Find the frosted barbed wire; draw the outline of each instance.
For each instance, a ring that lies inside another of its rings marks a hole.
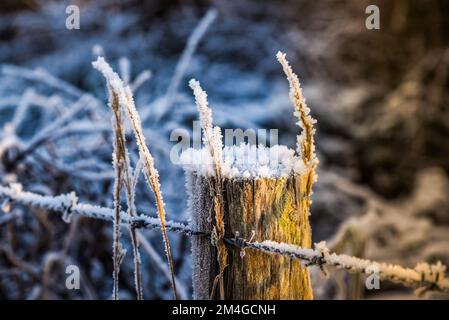
[[[258,242],[252,242],[236,237],[223,239],[227,243],[242,248],[248,248],[262,251],[266,253],[279,255],[302,261],[309,266],[315,265],[320,266],[333,266],[350,272],[371,275],[375,266],[379,273],[380,280],[386,280],[402,284],[408,287],[415,287],[421,290],[431,290],[449,293],[449,280],[445,275],[446,267],[439,262],[435,264],[420,263],[414,268],[407,268],[397,265],[377,262],[342,254],[331,253],[324,242],[316,244],[314,249],[300,247],[293,244],[280,243],[269,240]],[[71,214],[78,214],[86,217],[100,219],[113,222],[113,209],[73,201],[75,195],[44,196],[29,192],[22,191],[20,185],[16,185],[9,187],[0,186],[0,198],[5,198],[20,204],[43,208],[63,213],[70,209]],[[126,225],[130,224],[137,228],[156,229],[161,228],[159,219],[142,215],[131,217],[126,212],[122,212],[122,223]],[[189,236],[198,236],[211,237],[206,233],[192,229],[189,225],[179,222],[167,220],[166,227],[168,231],[180,233]]]
[[[349,272],[370,275],[377,270],[380,280],[387,280],[395,283],[399,283],[409,287],[416,287],[420,289],[427,289],[449,293],[449,279],[445,277],[446,266],[440,262],[432,265],[425,263],[420,263],[414,268],[407,268],[397,265],[376,262],[371,260],[359,258],[343,254],[331,253],[323,241],[314,245],[315,249],[302,248],[295,245],[266,240],[262,242],[244,242],[241,246],[260,250],[265,252],[278,254],[307,262],[306,265],[331,266],[346,270]]]
[[[34,207],[44,208],[50,210],[63,213],[68,207],[72,214],[76,214],[90,218],[99,219],[112,222],[114,219],[114,209],[85,203],[75,202],[71,201],[70,193],[56,196],[45,196],[30,192],[22,191],[20,184],[14,184],[9,187],[0,186],[0,198],[7,199],[13,202]],[[121,223],[124,225],[131,225],[137,228],[155,229],[159,229],[161,226],[158,218],[141,214],[133,217],[122,210],[121,215],[122,219]],[[202,233],[189,229],[187,225],[183,223],[167,220],[167,226],[168,230],[188,235],[198,235]]]

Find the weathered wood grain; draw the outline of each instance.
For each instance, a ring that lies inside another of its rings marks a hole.
[[[225,236],[231,238],[237,236],[249,240],[254,232],[253,241],[271,240],[295,244],[307,248],[311,247],[311,232],[309,217],[311,177],[313,173],[300,176],[292,176],[288,178],[251,180],[245,179],[223,180],[225,231]],[[246,248],[243,257],[241,249],[229,246],[228,265],[224,273],[225,299],[313,299],[312,288],[308,269],[301,266],[300,262],[284,257],[270,255]],[[193,274],[194,298],[201,299],[217,298],[217,292],[213,292],[214,282],[218,273],[216,251],[207,238],[195,237],[192,242]],[[207,178],[190,174],[191,189],[189,196],[192,224],[199,230],[210,232],[212,225],[211,217],[213,201],[211,194],[211,184]]]

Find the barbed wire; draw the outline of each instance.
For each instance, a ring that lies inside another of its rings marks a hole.
[[[318,266],[324,271],[324,266],[330,266],[345,270],[349,272],[369,275],[377,275],[380,280],[386,280],[409,287],[418,288],[415,293],[420,294],[430,290],[449,293],[449,279],[445,276],[446,266],[439,262],[435,264],[420,263],[414,268],[408,268],[397,265],[382,263],[341,254],[331,253],[324,242],[317,243],[313,248],[303,248],[293,244],[281,243],[269,240],[258,242],[235,237],[223,239],[226,243],[243,249],[247,248],[261,251],[268,254],[274,254],[302,261],[305,266]],[[0,186],[0,199],[4,199],[3,209],[11,207],[14,203],[29,206],[42,208],[61,213],[65,221],[69,223],[71,215],[76,214],[87,217],[109,221],[113,221],[113,209],[79,202],[74,192],[56,196],[45,196],[30,192],[23,191],[20,184],[12,184],[8,187]],[[131,216],[122,211],[122,224],[145,229],[157,229],[161,227],[159,219],[145,215]],[[210,238],[210,234],[192,228],[185,223],[167,220],[166,225],[168,231],[182,234],[186,236],[200,236]]]

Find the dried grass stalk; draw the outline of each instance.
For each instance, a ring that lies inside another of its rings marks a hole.
[[[219,267],[219,272],[215,284],[218,282],[219,286],[220,299],[225,299],[225,286],[223,277],[224,271],[228,264],[228,252],[223,240],[225,235],[225,225],[223,209],[224,202],[223,197],[223,179],[221,163],[222,161],[222,136],[220,126],[213,127],[212,116],[212,112],[208,105],[207,94],[201,87],[198,81],[193,79],[188,82],[194,93],[197,107],[200,116],[200,120],[204,135],[203,138],[205,146],[208,148],[214,163],[215,177],[210,177],[211,192],[213,199],[214,223],[212,231],[212,241],[217,249],[217,259]],[[212,288],[211,296],[212,298],[216,289]]]
[[[119,132],[118,128],[122,124],[118,124],[113,120],[114,132],[114,140],[113,163],[115,173],[114,192],[114,207],[113,240],[113,299],[118,301],[118,293],[119,289],[118,280],[120,270],[120,266],[125,254],[120,241],[121,234],[120,230],[121,224],[121,207],[120,203],[121,199],[121,184],[123,180],[123,160],[120,153],[121,144],[117,137]],[[117,112],[113,110],[118,110],[119,104],[117,94],[113,92],[113,88],[109,87],[110,101],[110,106],[114,114],[113,119]]]
[[[130,171],[129,158],[126,149],[123,122],[121,115],[121,108],[124,108],[128,115],[135,135],[145,176],[148,183],[155,195],[157,208],[160,221],[169,266],[172,277],[172,285],[175,298],[176,298],[176,288],[172,258],[166,229],[165,216],[165,209],[159,182],[159,174],[154,165],[154,160],[146,145],[140,120],[135,106],[130,87],[124,86],[123,82],[119,77],[106,62],[103,58],[99,57],[97,61],[93,63],[94,67],[101,71],[107,80],[110,90],[113,94],[113,99],[112,108],[114,112],[115,128],[115,139],[117,142],[115,148],[117,157],[122,165],[118,166],[116,183],[120,184],[123,179],[122,167],[125,167],[125,184],[128,203],[128,211],[130,215],[135,214],[134,197],[135,184],[137,179],[136,175],[140,169],[136,169],[136,174],[133,176]],[[142,297],[142,292],[140,276],[140,256],[138,252],[138,240],[134,229],[131,226],[131,235],[135,257],[135,264],[136,268],[135,279],[138,297]],[[116,195],[119,201],[120,194],[120,190],[116,191]],[[120,203],[116,203],[117,208]]]
[[[118,279],[121,261],[124,256],[124,252],[120,243],[120,223],[121,219],[120,214],[121,210],[120,205],[121,190],[123,183],[125,187],[127,202],[127,211],[130,216],[136,216],[134,200],[134,187],[133,178],[131,174],[129,157],[126,146],[125,132],[119,100],[119,92],[114,91],[114,87],[108,85],[110,101],[110,106],[113,113],[112,119],[112,123],[114,131],[114,143],[113,160],[116,178],[114,188],[114,230],[113,253],[114,273],[113,298],[118,300]],[[134,275],[137,300],[143,300],[143,292],[141,282],[140,259],[139,246],[135,229],[131,226],[130,230],[132,242],[134,259]]]
[[[130,87],[128,86],[124,88],[123,102],[122,103],[126,110],[131,123],[139,150],[140,156],[143,162],[143,170],[147,182],[153,191],[155,196],[159,219],[160,219],[162,232],[165,246],[166,253],[172,279],[172,288],[175,299],[177,299],[177,294],[172,257],[166,227],[166,218],[165,205],[163,198],[159,180],[159,173],[154,164],[154,160],[145,142],[145,137],[142,128],[140,118],[136,109],[134,101]]]
[[[315,131],[314,125],[317,121],[310,116],[310,110],[307,106],[305,99],[302,94],[302,91],[298,77],[294,72],[286,59],[285,54],[279,51],[276,56],[278,60],[281,64],[289,82],[290,88],[290,97],[295,107],[294,115],[299,119],[298,123],[297,123],[302,130],[301,134],[297,136],[297,149],[298,153],[302,154],[305,166],[317,161],[315,153],[314,137]]]
[[[319,162],[315,152],[315,145],[314,140],[316,120],[310,116],[310,111],[302,94],[302,91],[298,77],[293,71],[286,58],[286,54],[279,51],[276,56],[283,68],[284,73],[285,73],[290,86],[290,98],[295,107],[294,115],[298,118],[298,126],[302,129],[301,134],[297,136],[297,151],[302,157],[304,164],[308,169],[307,189],[307,193],[309,197],[311,196],[313,183],[318,179],[315,170]],[[309,199],[309,207],[311,203]]]

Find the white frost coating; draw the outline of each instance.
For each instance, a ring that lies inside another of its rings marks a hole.
[[[93,67],[102,73],[105,78],[106,78],[108,85],[112,87],[113,91],[119,93],[123,94],[123,84],[118,74],[114,72],[110,66],[105,60],[103,57],[98,57],[96,61],[92,62]]]
[[[233,179],[247,179],[288,177],[294,174],[303,174],[307,170],[300,155],[296,155],[294,150],[282,145],[277,145],[270,147],[250,145],[242,143],[240,146],[227,146],[222,149],[222,154],[218,155],[221,159],[222,174],[224,178]],[[180,157],[180,162],[182,166],[187,173],[194,173],[200,176],[210,177],[214,175],[214,168],[212,159],[209,150],[205,148],[199,150],[191,148],[182,153]]]

